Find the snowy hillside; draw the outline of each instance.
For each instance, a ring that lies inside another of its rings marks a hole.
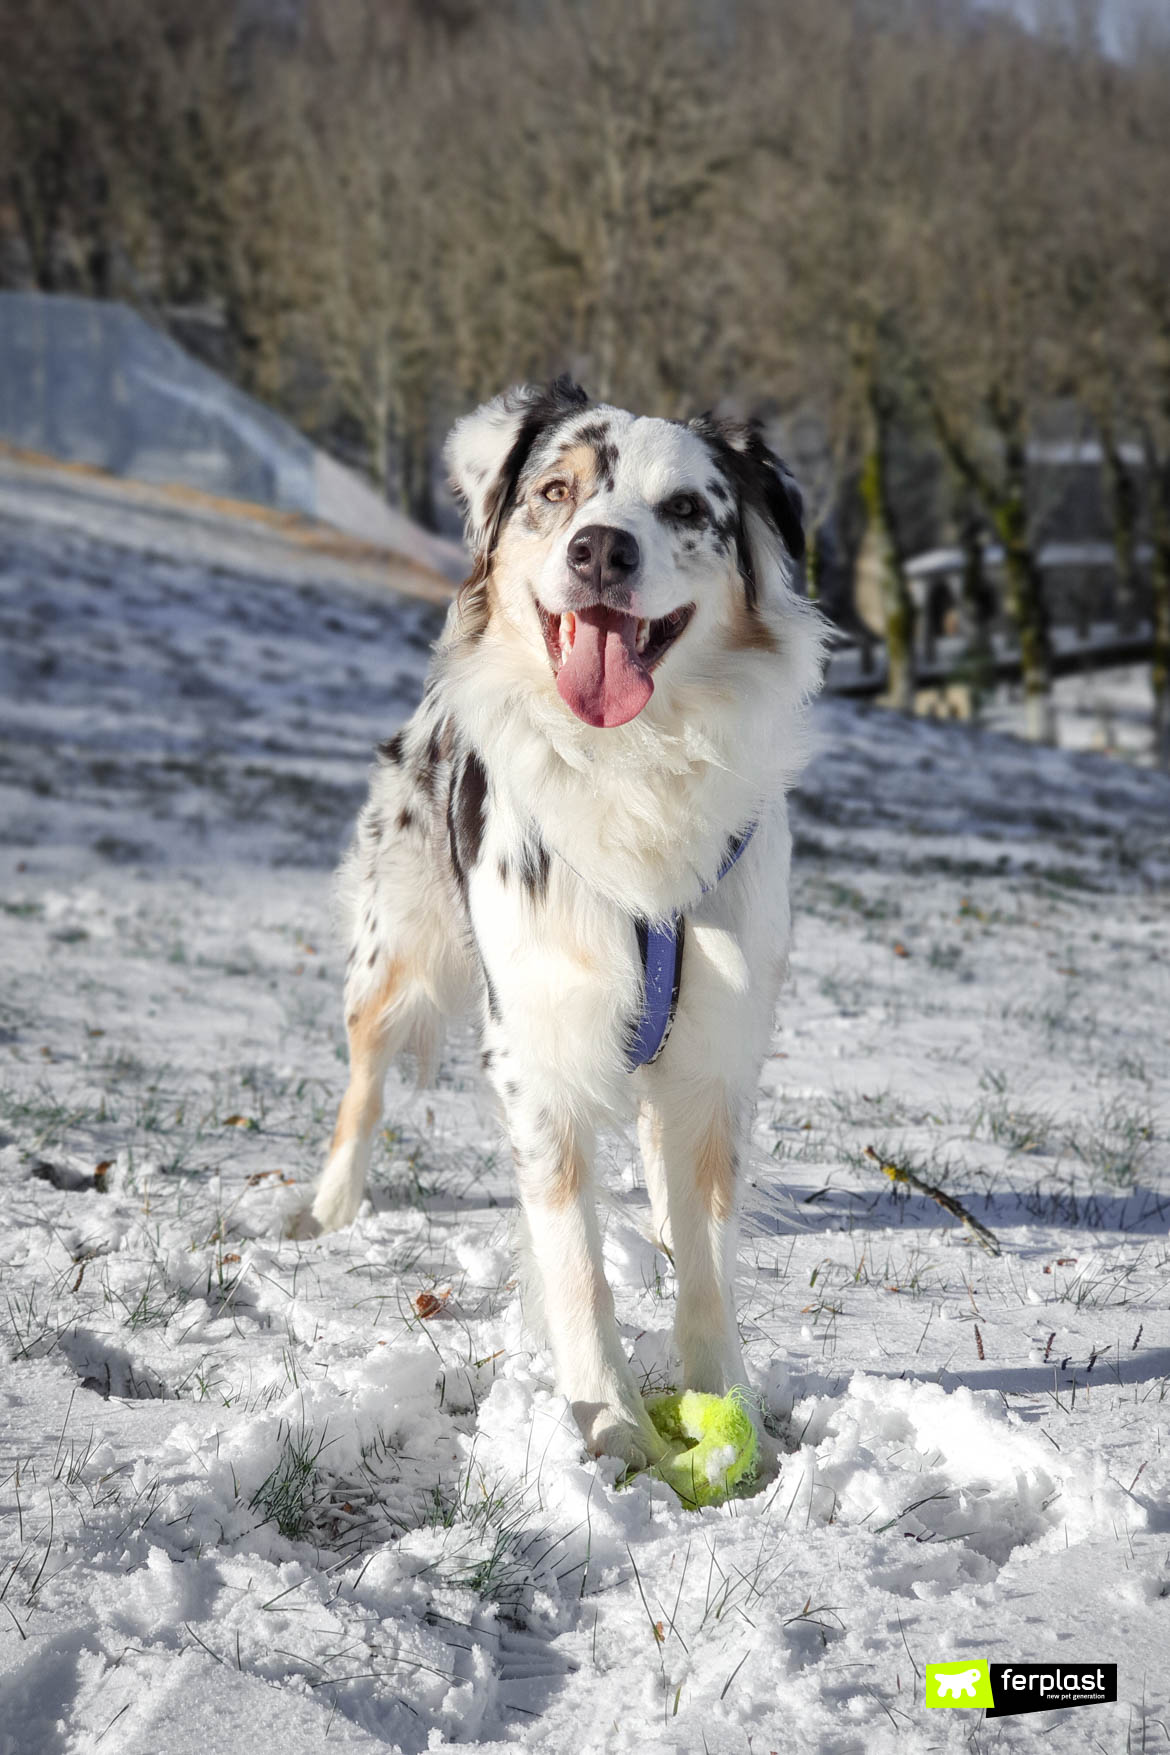
[[[351,1231],[307,1244],[280,1241],[282,1219],[316,1172],[344,1080],[340,949],[331,932],[329,874],[363,790],[369,752],[415,701],[438,611],[423,604],[140,551],[0,513],[0,1166],[4,1344],[0,1383],[0,1755],[174,1755],[513,1746],[545,1751],[923,1753],[965,1747],[980,1715],[924,1709],[923,1664],[955,1657],[1117,1661],[1119,1704],[983,1724],[973,1748],[1159,1749],[1167,1742],[1170,1629],[1170,1085],[1170,782],[1125,764],[829,704],[819,709],[821,752],[797,797],[796,951],[761,1095],[745,1214],[740,1306],[746,1356],[781,1446],[782,1472],[754,1496],[696,1514],[645,1478],[616,1491],[616,1464],[588,1461],[522,1317],[510,1250],[513,1184],[467,1032],[449,1043],[436,1091],[416,1093],[392,1075],[371,1200]],[[628,1344],[651,1389],[671,1383],[672,1268],[646,1240],[647,1203],[629,1139],[608,1150],[607,1259]],[[865,1148],[956,1195],[1001,1241],[995,1258],[930,1198],[893,1187]]]

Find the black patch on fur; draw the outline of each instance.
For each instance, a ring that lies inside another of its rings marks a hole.
[[[390,739],[379,743],[377,747],[378,757],[384,762],[392,764],[399,764],[402,760],[404,741],[404,731],[399,731]]]
[[[519,481],[537,440],[547,429],[588,406],[588,395],[567,373],[541,389],[529,404],[514,441],[485,505],[486,523],[483,548],[489,560],[497,545],[503,522],[515,502]]]
[[[596,446],[606,443],[609,438],[609,423],[603,419],[598,419],[588,423],[577,431],[573,438],[573,442],[579,442],[589,445]]]
[[[453,874],[462,897],[466,903],[467,879],[459,855],[455,813],[457,785],[454,775],[448,790],[446,816],[449,852]]]
[[[522,405],[525,409],[524,418],[496,480],[485,498],[484,529],[472,571],[457,596],[463,615],[465,638],[477,639],[487,626],[486,582],[504,521],[515,504],[520,478],[539,437],[549,428],[588,406],[588,394],[567,374],[563,374]]]
[[[753,510],[776,530],[793,560],[800,561],[804,555],[803,505],[800,492],[781,460],[767,446],[759,420],[744,424],[722,421],[708,413],[693,420],[689,425],[707,444],[713,459],[731,492],[733,522],[729,530],[727,520],[717,520],[715,529],[723,543],[733,537],[748,606],[754,610],[758,601],[758,585],[747,535],[746,514]]]
[[[435,799],[441,751],[442,725],[437,725],[432,728],[425,751],[416,764],[414,772],[414,778],[419,790],[429,802]]]
[[[617,447],[611,442],[602,442],[595,446],[599,484],[607,493],[614,490],[618,453]]]
[[[498,874],[501,885],[506,885],[509,877],[509,869],[508,864],[505,858],[500,857],[498,864]]]
[[[716,544],[720,552],[726,552],[734,545],[738,545],[742,532],[742,521],[738,508],[733,505],[730,510],[714,519],[712,529]]]
[[[397,826],[400,831],[405,831],[412,827],[414,822],[414,817],[409,808],[405,807],[399,811],[397,822]]]
[[[449,845],[453,871],[461,891],[466,898],[467,876],[478,861],[485,826],[487,787],[486,772],[477,753],[473,749],[465,756],[448,794],[447,819]]]
[[[498,1024],[501,1020],[501,1014],[497,992],[485,965],[481,959],[490,1019]]]
[[[542,841],[538,838],[533,842],[526,843],[521,857],[520,876],[523,887],[533,902],[543,901],[547,893],[550,868],[550,855]]]
[[[484,1072],[488,1072],[493,1064],[494,1054],[494,1050],[490,1047],[482,1050],[481,1055],[481,1067]]]

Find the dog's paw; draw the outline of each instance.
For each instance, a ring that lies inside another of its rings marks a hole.
[[[294,1212],[286,1222],[283,1233],[285,1239],[303,1241],[314,1239],[322,1234],[323,1228],[319,1220],[315,1217],[311,1208],[305,1207]]]
[[[763,1425],[762,1420],[753,1420],[757,1435],[756,1481],[762,1485],[774,1480],[779,1476],[781,1469],[781,1455],[776,1441]]]
[[[622,1461],[630,1472],[637,1472],[660,1460],[669,1453],[671,1446],[654,1428],[647,1415],[632,1417],[621,1409],[604,1404],[574,1402],[574,1411],[588,1450],[594,1456],[612,1456]]]

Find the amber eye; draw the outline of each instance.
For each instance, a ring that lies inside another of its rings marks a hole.
[[[557,480],[549,483],[541,490],[542,497],[553,503],[564,501],[570,497],[570,489],[566,482]]]

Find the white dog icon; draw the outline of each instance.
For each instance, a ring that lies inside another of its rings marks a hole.
[[[948,1695],[952,1700],[957,1700],[961,1694],[973,1699],[981,1673],[977,1666],[963,1671],[943,1675],[936,1672],[934,1677],[937,1693],[940,1699]]]

